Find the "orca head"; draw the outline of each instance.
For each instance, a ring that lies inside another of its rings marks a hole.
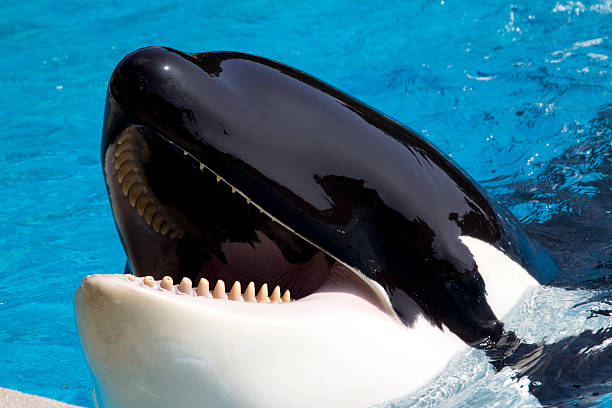
[[[518,291],[508,291],[508,283],[526,271],[501,252],[497,243],[505,237],[496,208],[472,180],[418,134],[324,83],[297,70],[260,57],[234,52],[187,54],[167,48],[151,47],[132,52],[118,64],[109,83],[102,140],[102,165],[115,220],[129,263],[127,276],[101,275],[86,278],[74,298],[77,322],[85,354],[93,371],[100,407],[168,406],[200,386],[217,406],[311,406],[324,402],[330,406],[353,406],[375,403],[411,392],[439,372],[462,343],[485,347],[498,339],[504,327],[498,320],[534,280],[525,279]],[[280,396],[273,404],[268,395]]]
[[[319,81],[282,64],[242,53],[218,52],[190,55],[166,48],[152,47],[130,53],[115,69],[109,85],[102,148],[105,175],[116,221],[132,270],[137,276],[171,277],[177,282],[181,279],[239,282],[243,288],[253,281],[258,288],[265,283],[289,290],[295,300],[313,293],[326,282],[330,269],[336,262],[346,266],[367,283],[380,308],[410,324],[419,313],[441,328],[443,324],[470,345],[497,338],[503,329],[485,299],[485,286],[472,256],[460,240],[456,222],[450,240],[441,233],[445,228],[426,223],[418,212],[411,219],[389,200],[415,201],[377,184],[388,175],[392,182],[396,174],[367,174],[372,169],[359,163],[348,163],[344,150],[367,161],[367,147],[351,146],[347,134],[360,130],[375,143],[389,143],[372,132],[373,128],[395,143],[394,149],[424,154],[432,166],[431,172],[443,170],[443,176],[467,185],[460,172],[431,146],[408,130]],[[482,208],[487,202],[472,186],[454,185],[454,189],[471,198],[478,196]],[[387,150],[389,163],[400,161],[408,154]],[[451,248],[451,256],[442,256],[434,241]],[[496,229],[491,209],[485,209],[483,218]],[[367,167],[365,176],[355,178],[353,169],[358,166]],[[317,128],[309,129],[310,121],[319,121]],[[440,195],[439,187],[424,193]],[[401,173],[400,178],[420,176]],[[339,165],[329,165],[335,158]]]
[[[77,293],[76,306],[79,330],[90,365],[105,390],[125,386],[108,369],[130,360],[130,380],[144,372],[163,370],[164,363],[152,366],[146,355],[126,356],[110,363],[109,344],[130,344],[132,350],[143,337],[157,340],[152,353],[165,355],[174,363],[184,347],[224,374],[198,366],[196,378],[205,371],[207,380],[236,378],[235,387],[253,385],[230,369],[234,358],[231,350],[244,350],[245,338],[253,339],[251,352],[263,352],[284,369],[309,367],[311,387],[322,387],[319,381],[355,395],[354,401],[369,403],[408,392],[436,373],[458,347],[446,328],[470,345],[493,344],[504,328],[489,305],[489,279],[486,288],[473,245],[460,237],[474,237],[493,253],[502,234],[495,208],[477,186],[436,149],[416,133],[324,83],[290,67],[260,57],[234,52],[187,54],[160,46],[135,51],[120,62],[109,82],[102,141],[103,170],[115,220],[133,276],[87,278]],[[284,326],[290,343],[303,347],[275,356],[275,330]],[[368,354],[367,369],[375,374],[366,381],[349,359],[364,350]],[[217,326],[223,319],[245,328],[240,342]],[[379,391],[354,390],[337,375],[359,385],[380,377]],[[185,313],[192,317],[155,326],[154,312],[170,318]],[[193,323],[217,328],[213,336],[193,327]],[[258,372],[261,396],[267,392],[264,372]],[[422,378],[409,368],[430,365]],[[324,380],[313,368],[318,364],[328,370]],[[334,393],[323,386],[319,401]],[[402,372],[405,379],[398,382],[395,373]],[[118,394],[105,392],[108,399]]]

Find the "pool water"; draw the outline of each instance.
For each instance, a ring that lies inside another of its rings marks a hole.
[[[115,65],[129,52],[145,45],[164,45],[190,52],[236,50],[273,58],[315,75],[421,132],[499,199],[558,260],[563,271],[552,286],[532,292],[511,314],[508,326],[528,341],[550,344],[589,330],[597,332],[612,325],[612,1],[424,1],[281,1],[201,2],[4,0],[0,8],[0,261],[0,386],[91,407],[92,381],[79,346],[72,309],[73,293],[86,274],[122,272],[125,258],[115,230],[101,172],[99,146],[106,84]],[[474,350],[455,358],[439,377],[418,393],[395,402],[389,406],[539,406],[526,377],[518,378],[508,367],[497,374],[482,352]],[[574,404],[612,406],[612,363],[603,361],[597,385],[582,377],[583,391]],[[598,352],[611,354],[604,341]]]

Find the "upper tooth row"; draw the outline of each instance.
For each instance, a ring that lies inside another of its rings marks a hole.
[[[245,198],[247,204],[251,204],[255,206],[260,212],[264,213],[265,211],[258,205],[252,202],[250,198],[246,196],[243,192],[239,190],[235,187],[230,184],[224,179],[219,175],[202,163],[188,152],[184,150],[183,153],[186,156],[191,156],[194,160],[198,161],[200,170],[208,169],[210,171],[215,175],[217,182],[223,181],[231,187],[232,193],[238,193]],[[277,221],[276,218],[267,213],[266,213],[273,221]]]
[[[161,281],[157,281],[151,276],[146,276],[141,280],[132,275],[128,275],[128,280],[132,282],[142,282],[142,284],[151,288],[160,289],[174,293],[203,297],[227,300],[264,303],[285,303],[291,301],[290,291],[286,289],[281,298],[281,288],[277,285],[269,296],[268,294],[268,284],[263,284],[256,295],[254,282],[250,282],[242,294],[240,282],[235,281],[228,294],[226,293],[224,280],[218,280],[212,292],[210,291],[209,282],[206,278],[201,278],[196,288],[193,288],[191,279],[184,277],[178,285],[174,285],[172,277],[167,276],[163,277]]]

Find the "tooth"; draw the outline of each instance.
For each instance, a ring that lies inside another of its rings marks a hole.
[[[141,217],[143,214],[145,209],[149,203],[149,199],[147,195],[145,194],[146,195],[141,195],[138,199],[136,203],[137,212]]]
[[[261,287],[259,293],[258,293],[256,298],[258,302],[266,302],[268,299],[268,289],[267,284],[264,283]]]
[[[170,238],[173,239],[177,238],[179,235],[180,234],[176,231],[172,230],[170,234]]]
[[[216,181],[219,182],[220,182],[221,178],[221,177],[217,175],[216,177]]]
[[[129,161],[136,163],[136,159],[132,153],[130,152],[123,152],[120,156],[116,158],[114,165],[115,169],[118,170],[125,163]]]
[[[222,299],[227,300],[228,298],[225,292],[225,285],[223,280],[218,280],[213,292],[213,297],[217,299]]]
[[[124,131],[125,132],[122,132],[120,136],[117,140],[117,144],[119,145],[123,143],[127,138],[129,135],[129,133]]]
[[[230,291],[229,296],[229,300],[239,301],[242,300],[241,291],[241,287],[240,282],[236,281],[235,282]]]
[[[280,287],[278,286],[276,286],[273,291],[270,297],[271,304],[272,303],[280,303],[281,298],[280,297]]]
[[[137,183],[140,184],[141,180],[140,176],[137,172],[133,172],[126,175],[121,183],[121,187],[123,192],[125,196],[128,196],[128,193],[130,189],[133,185]]]
[[[143,214],[145,220],[148,225],[151,225],[152,220],[154,216],[157,212],[156,211],[156,206],[154,205],[149,205],[151,206],[147,206],[144,212],[144,216]]]
[[[178,288],[180,292],[188,294],[192,294],[192,282],[189,278],[185,277],[183,277],[180,283]]]
[[[205,168],[204,164],[200,163],[199,166],[200,170],[203,170]]]
[[[141,194],[146,193],[146,189],[140,184],[135,184],[129,191],[128,198],[132,207],[135,207],[137,199],[139,198]]]
[[[250,282],[247,287],[244,293],[244,300],[247,302],[256,302],[257,300],[255,294],[255,287],[254,282]]]
[[[290,295],[290,291],[288,290],[286,290],[283,295],[282,298],[282,302],[290,302],[291,298]]]
[[[158,231],[159,233],[161,224],[164,220],[164,217],[159,213],[157,213],[153,219],[152,224],[151,224],[153,228],[157,233]]]
[[[136,281],[136,278],[132,275],[128,275],[128,277],[127,277],[129,281],[134,282]]]
[[[207,279],[203,278],[201,278],[197,287],[196,292],[198,296],[201,296],[210,297],[209,287],[209,283]]]
[[[115,157],[116,158],[120,156],[124,151],[129,150],[130,150],[131,146],[131,144],[130,143],[126,143],[120,145],[116,148],[114,153]]]
[[[170,229],[170,225],[169,223],[164,221],[161,226],[160,228],[160,232],[162,235],[166,235]]]
[[[120,183],[122,183],[125,177],[131,172],[136,172],[138,171],[138,167],[134,165],[134,164],[130,162],[126,162],[123,166],[122,165],[118,171],[117,176]]]
[[[172,278],[168,276],[164,276],[160,284],[161,288],[171,291],[173,290],[173,282]]]
[[[143,280],[143,283],[147,286],[151,288],[155,287],[154,286],[154,282],[155,282],[153,277],[151,276],[145,276]]]

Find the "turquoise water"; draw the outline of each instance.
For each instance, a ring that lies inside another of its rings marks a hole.
[[[224,49],[254,53],[287,63],[321,78],[421,132],[449,155],[515,214],[558,259],[564,270],[556,283],[589,288],[571,293],[576,304],[598,294],[601,298],[588,304],[583,313],[611,302],[612,262],[612,44],[612,1],[480,2],[475,1],[343,2],[336,1],[284,2],[244,1],[231,5],[227,1],[183,2],[54,1],[4,0],[0,8],[0,194],[0,385],[91,407],[91,378],[79,347],[72,311],[72,296],[85,274],[122,272],[125,258],[114,228],[99,162],[99,144],[106,84],[115,65],[130,51],[146,45],[164,45],[190,52]],[[439,395],[424,389],[422,401],[458,406],[501,399],[503,407],[516,400],[495,393],[505,386],[503,375],[492,375],[482,362],[479,377],[463,379],[479,386]],[[593,323],[568,305],[566,317],[584,329]],[[599,327],[612,327],[612,318],[603,315],[595,321]],[[549,336],[558,329],[553,321],[538,334]],[[438,381],[448,385],[454,374],[452,366]],[[554,295],[545,306],[559,306]],[[601,405],[612,404],[610,394],[602,400]]]

